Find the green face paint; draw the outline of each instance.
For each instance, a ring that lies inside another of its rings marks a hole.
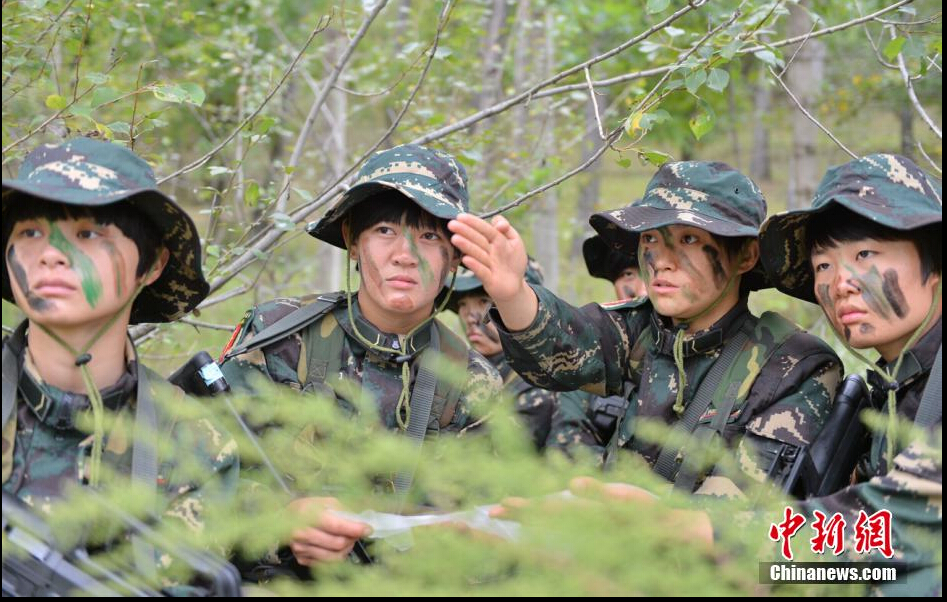
[[[675,247],[671,233],[668,227],[662,227],[657,230],[661,235],[665,246],[672,250]]]
[[[844,265],[845,269],[855,276],[849,283],[850,284],[861,290],[862,297],[870,309],[884,319],[890,319],[893,310],[892,306],[884,292],[884,282],[882,276],[874,265],[868,272],[862,273],[858,273],[851,265]]]
[[[429,285],[434,280],[434,274],[428,261],[423,258],[409,229],[402,224],[402,229],[403,235],[408,242],[410,250],[412,254],[418,262],[422,280],[425,286]]]
[[[90,258],[66,239],[54,222],[49,221],[50,230],[49,243],[69,258],[72,269],[76,270],[80,276],[83,292],[90,307],[95,307],[102,293],[102,285],[96,267]]]

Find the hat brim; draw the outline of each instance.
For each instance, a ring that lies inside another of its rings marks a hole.
[[[903,215],[874,212],[867,207],[844,196],[831,198],[819,207],[785,212],[770,217],[762,224],[760,235],[761,261],[770,281],[780,291],[791,296],[814,304],[818,303],[814,290],[814,281],[807,242],[807,228],[812,219],[835,206],[840,206],[860,216],[885,227],[900,231],[908,231],[943,221],[931,215],[918,217],[906,224]]]
[[[371,181],[354,186],[343,194],[339,202],[317,222],[311,225],[307,230],[310,235],[318,239],[343,249],[347,249],[342,230],[343,223],[355,206],[382,192],[393,190],[397,191],[412,201],[425,211],[440,219],[452,219],[461,213],[453,204],[428,194],[419,188],[408,186],[403,182],[392,182],[377,178]]]
[[[131,324],[171,322],[193,310],[208,295],[209,285],[202,274],[200,239],[197,229],[190,216],[169,197],[156,188],[131,189],[109,194],[51,186],[39,186],[15,180],[2,182],[2,213],[6,213],[14,200],[32,197],[73,206],[104,206],[121,202],[130,203],[157,227],[162,236],[162,243],[170,252],[168,263],[157,280],[143,289],[133,304],[130,320]],[[2,298],[15,304],[4,257],[4,267],[2,275]]]

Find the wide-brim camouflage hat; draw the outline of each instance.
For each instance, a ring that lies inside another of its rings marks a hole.
[[[650,181],[642,198],[623,208],[594,214],[589,221],[592,226],[611,248],[636,256],[641,232],[672,225],[692,226],[722,237],[758,237],[760,228],[766,216],[766,201],[759,187],[749,178],[725,163],[700,161],[665,162]],[[769,287],[763,267],[759,263],[743,277],[743,286],[751,291]]]
[[[628,268],[637,269],[638,261],[636,256],[627,254],[610,247],[599,234],[585,240],[582,247],[584,260],[589,274],[593,277],[600,278],[613,282]]]
[[[474,273],[464,266],[460,266],[454,279],[451,275],[446,278],[444,285],[435,302],[435,306],[439,306],[443,301],[449,290],[452,278],[454,283],[453,291],[450,299],[445,309],[457,312],[459,300],[467,294],[478,293],[488,296],[481,281]],[[527,267],[524,278],[528,284],[543,285],[544,275],[541,265],[533,257],[528,257]]]
[[[810,208],[784,212],[770,217],[761,228],[760,242],[762,262],[771,281],[780,291],[797,298],[817,304],[807,235],[809,222],[833,206],[839,206],[885,227],[901,231],[907,231],[942,222],[942,183],[927,174],[908,158],[890,154],[872,154],[829,169],[820,183]]]
[[[456,159],[447,153],[417,145],[403,145],[376,153],[367,160],[357,175],[356,182],[320,220],[310,224],[307,230],[314,237],[341,248],[346,248],[342,231],[342,225],[349,211],[358,204],[381,192],[388,190],[396,190],[436,217],[443,219],[452,219],[469,208],[466,170]]]
[[[29,153],[20,168],[17,178],[2,181],[3,219],[7,220],[7,212],[14,204],[34,198],[76,206],[105,206],[121,202],[131,205],[155,225],[170,253],[169,261],[160,277],[142,290],[132,306],[130,323],[170,322],[190,312],[206,297],[209,287],[202,273],[199,234],[191,218],[169,197],[159,190],[151,167],[130,150],[117,144],[85,138],[77,138],[58,145],[43,145]],[[2,298],[14,303],[4,256],[4,266],[2,274]]]

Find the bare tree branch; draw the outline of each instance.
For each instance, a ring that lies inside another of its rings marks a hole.
[[[897,57],[897,64],[907,91],[911,104],[922,119],[934,133],[938,138],[942,140],[942,131],[940,127],[935,124],[919,100],[916,94],[911,77],[907,69],[903,53],[899,53]],[[893,40],[896,36],[894,26],[889,26],[889,33]]]
[[[765,46],[760,45],[738,50],[736,54],[745,55],[772,48],[777,48],[797,43],[808,37],[814,38],[832,34],[872,20],[879,15],[888,13],[914,0],[899,0],[898,2],[871,14],[836,25],[812,32],[811,36],[804,35],[777,41]],[[593,82],[596,89],[662,74],[670,70],[672,66],[664,66],[638,71]],[[587,84],[571,84],[543,90],[534,94],[532,98],[540,98],[585,89]]]
[[[180,322],[199,328],[205,328],[230,332],[234,330],[234,326],[215,324],[201,321],[186,317],[178,320]]]
[[[174,172],[158,180],[159,185],[167,181],[200,168],[216,155],[256,117],[284,84],[315,37],[327,28],[331,20],[331,15],[321,17],[305,43],[288,67],[279,81],[263,100],[258,108],[244,119],[231,133],[215,147],[205,155]]]
[[[404,105],[387,131],[356,161],[319,197],[295,209],[290,215],[292,222],[297,224],[307,219],[310,214],[333,198],[339,192],[345,189],[345,182],[353,171],[383,143],[399,125],[424,81],[437,50],[441,35],[448,21],[454,5],[453,0],[448,0],[445,4],[435,36],[430,48],[429,55],[421,74]],[[211,282],[211,290],[215,290],[227,282],[233,275],[256,259],[257,253],[271,247],[285,232],[278,230],[273,230],[263,233],[250,244],[250,248],[237,258],[227,264],[225,273]]]
[[[770,66],[769,71],[796,105],[799,110],[811,121],[825,133],[843,150],[855,160],[859,157],[849,149],[834,135],[824,126],[804,107],[778,74]]]
[[[389,0],[379,0],[372,10],[367,16],[339,59],[338,63],[322,86],[321,92],[314,101],[306,118],[298,133],[292,155],[286,165],[290,168],[295,168],[298,164],[306,145],[306,141],[319,114],[334,86],[356,48],[364,37],[376,17],[387,4]],[[290,184],[293,178],[293,170],[287,170],[281,192],[275,203],[275,210],[279,212],[284,211],[290,195]]]
[[[42,41],[52,28],[57,25],[66,12],[71,8],[75,0],[69,0],[63,8],[50,22],[44,31],[40,33],[36,40],[31,42],[23,56],[24,61],[20,64],[24,64],[30,56],[34,48],[38,47]],[[5,86],[17,71],[20,65],[13,66],[1,84]],[[4,105],[8,99],[4,98]]]
[[[586,81],[588,86],[590,99],[592,104],[595,117],[597,123],[599,136],[604,141],[606,138],[604,131],[594,88],[591,78],[590,72],[588,66],[584,70]]]
[[[447,126],[431,132],[413,140],[412,144],[425,144],[459,130],[464,129],[488,117],[498,114],[513,106],[531,99],[539,91],[560,80],[573,74],[578,73],[590,66],[603,61],[641,42],[649,37],[654,33],[663,29],[692,10],[698,7],[695,2],[694,6],[689,4],[653,26],[644,32],[628,40],[622,44],[606,52],[558,73],[532,86],[523,92]]]
[[[595,162],[609,148],[621,137],[625,130],[624,123],[613,130],[604,139],[604,144],[597,149],[589,158],[580,165],[552,181],[522,195],[513,201],[497,209],[485,213],[480,216],[485,219],[504,212],[521,204],[530,198],[539,194],[559,184],[585,170]],[[690,57],[714,35],[737,19],[741,13],[738,8],[728,20],[709,31],[686,52],[681,55],[672,67],[677,67]],[[649,100],[657,89],[662,85],[671,71],[655,84],[649,92],[638,104],[632,112],[632,114],[640,110],[643,105]]]
[[[916,144],[920,152],[938,174],[942,174],[942,169],[932,160],[923,147],[920,141],[917,141]]]

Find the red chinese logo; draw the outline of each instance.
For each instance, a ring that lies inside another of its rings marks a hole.
[[[784,513],[785,518],[783,522],[776,524],[771,524],[769,532],[769,538],[773,541],[782,541],[782,554],[785,559],[792,561],[793,557],[790,545],[790,540],[804,525],[806,521],[805,517],[800,514],[795,514],[790,507],[786,507]]]
[[[836,513],[829,518],[823,513],[819,511],[814,511],[815,520],[812,525],[813,530],[817,533],[810,541],[812,551],[819,554],[824,554],[827,547],[832,551],[835,556],[840,555],[844,550],[844,539],[843,535],[846,522],[840,513]]]
[[[867,555],[872,549],[877,549],[887,558],[891,558],[893,554],[891,542],[891,512],[887,510],[880,510],[870,515],[862,510],[854,527],[855,531],[855,551]]]

